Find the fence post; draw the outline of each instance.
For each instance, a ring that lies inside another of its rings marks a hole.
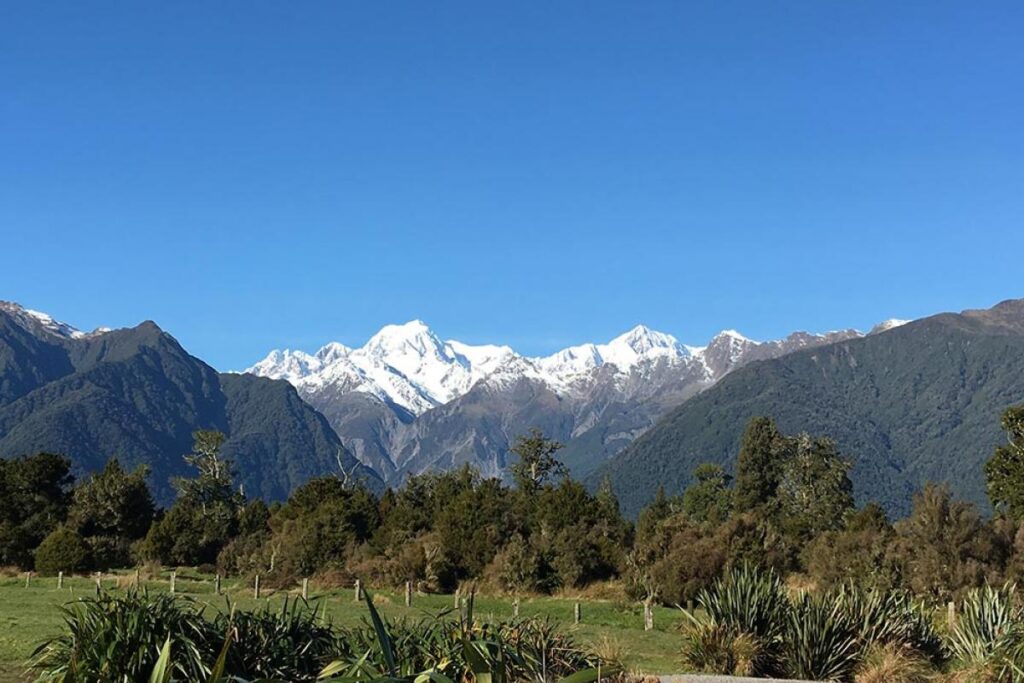
[[[956,623],[956,606],[954,601],[949,601],[947,607],[947,623],[949,628],[953,628]]]
[[[644,606],[644,630],[649,631],[653,629],[653,611],[651,605],[649,601],[645,601]]]
[[[574,624],[579,624],[581,621],[581,606],[578,602],[574,604]]]
[[[460,605],[460,588],[456,587],[454,595],[454,601],[453,608],[458,609]]]
[[[255,577],[254,590],[254,599],[260,599],[261,592],[260,579],[260,575],[256,573]]]
[[[302,583],[302,596],[303,600],[308,600],[308,588],[309,578],[303,578]]]
[[[63,585],[63,571],[59,571],[58,573],[57,582],[57,588],[58,590],[62,589]]]
[[[134,580],[135,578],[135,587],[137,590],[141,588],[141,574],[140,569],[136,566]]]
[[[31,572],[29,571],[30,572],[26,572],[25,583],[25,588],[29,588],[30,584]]]
[[[517,596],[513,602],[513,617],[518,618],[520,614],[520,600]]]
[[[221,576],[219,572],[215,576],[215,594],[220,595],[222,591],[221,582]]]
[[[411,607],[412,605],[413,594],[411,581],[407,581],[405,585],[405,603],[406,607]]]
[[[172,570],[170,574],[170,578],[169,591],[172,596],[176,591],[176,570]]]
[[[95,578],[95,587],[97,598],[101,595],[102,590],[101,579],[101,574],[97,571]]]

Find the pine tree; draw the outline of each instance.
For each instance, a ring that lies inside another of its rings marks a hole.
[[[769,502],[775,495],[781,473],[781,457],[780,449],[783,445],[783,439],[773,420],[766,417],[756,417],[751,419],[745,428],[737,461],[735,494],[735,509],[742,511],[756,509]]]

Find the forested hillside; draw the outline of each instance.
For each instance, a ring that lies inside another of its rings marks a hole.
[[[69,456],[76,474],[101,470],[110,457],[117,456],[129,469],[141,464],[149,466],[155,495],[161,502],[171,499],[170,478],[184,473],[183,454],[189,451],[195,429],[217,429],[228,436],[222,450],[237,463],[239,484],[248,492],[271,500],[285,498],[294,488],[314,476],[337,472],[341,466],[376,485],[380,480],[348,454],[324,417],[303,402],[288,382],[245,376],[223,375],[187,353],[174,338],[149,321],[132,328],[86,334],[45,325],[11,303],[0,307],[0,457],[9,458],[44,451]]]
[[[744,425],[755,415],[773,416],[783,431],[831,435],[842,453],[853,461],[852,477],[857,501],[878,501],[893,515],[907,512],[912,492],[928,481],[949,483],[954,493],[982,506],[987,506],[981,466],[1004,437],[991,417],[1024,397],[1024,300],[1012,300],[986,310],[933,316],[884,332],[751,364],[732,373],[713,387],[676,408],[593,477],[594,484],[609,475],[627,513],[635,515],[662,484],[671,494],[686,488],[698,463],[711,462],[732,467]]]

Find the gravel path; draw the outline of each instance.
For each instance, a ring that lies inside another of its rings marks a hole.
[[[680,674],[682,675],[663,675],[658,677],[662,683],[814,683],[806,681],[796,681],[789,679],[781,679],[745,678],[717,675]]]

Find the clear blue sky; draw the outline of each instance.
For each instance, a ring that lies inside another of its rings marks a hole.
[[[697,344],[732,326],[755,338],[772,338],[797,328],[824,330],[990,304],[1024,294],[1024,2],[770,2],[298,3],[177,2],[5,3],[0,32],[0,295],[88,328],[154,319],[200,357],[223,369],[245,366],[276,346],[312,349],[331,339],[358,344],[384,323],[422,317],[442,335],[470,342],[507,342],[530,354],[572,343],[606,339],[640,321]]]

